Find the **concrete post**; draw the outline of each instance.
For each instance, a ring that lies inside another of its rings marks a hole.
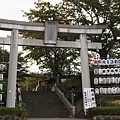
[[[11,38],[12,42],[11,40],[10,52],[9,65],[8,79],[7,94],[7,101],[6,105],[7,107],[11,107],[15,108],[15,104],[16,90],[16,86],[17,72],[17,64],[18,50],[18,30],[14,29],[11,33],[12,33]]]
[[[89,67],[88,54],[88,50],[87,41],[86,34],[82,34],[80,35],[81,45],[81,54],[80,52],[81,56],[81,64],[82,78],[82,87],[85,88],[90,88],[91,87],[90,84],[90,78]]]
[[[90,80],[89,65],[88,56],[88,52],[87,48],[88,50],[87,39],[86,34],[82,34],[80,35],[81,47],[81,54],[80,52],[81,56],[81,65],[82,79],[82,84],[83,98],[83,105],[85,113],[86,116],[85,103],[84,92],[84,88],[90,88],[91,87],[90,84]]]

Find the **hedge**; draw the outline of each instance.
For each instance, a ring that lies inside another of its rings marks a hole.
[[[115,115],[120,116],[120,107],[93,107],[95,108],[90,108],[88,111],[88,112],[91,117],[95,116],[104,115],[113,115],[117,116]]]
[[[15,108],[1,107],[0,108],[0,116],[14,116],[21,117],[21,113],[19,109]]]

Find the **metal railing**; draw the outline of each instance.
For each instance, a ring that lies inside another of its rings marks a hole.
[[[20,86],[17,82],[17,85],[16,90],[17,88],[16,93],[16,102],[22,101],[21,90]]]
[[[72,105],[67,99],[62,91],[55,85],[55,91],[61,100],[67,108],[73,117],[74,117],[75,113],[75,106]]]

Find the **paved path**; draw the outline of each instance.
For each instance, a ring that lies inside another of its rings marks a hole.
[[[26,120],[88,120],[86,119],[74,118],[26,118]]]

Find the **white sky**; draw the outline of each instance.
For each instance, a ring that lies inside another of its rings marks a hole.
[[[0,0],[0,18],[5,19],[18,20],[23,21],[27,21],[27,18],[23,17],[23,13],[22,10],[26,11],[27,12],[31,9],[29,8],[33,8],[35,7],[34,2],[36,2],[39,0],[18,0],[20,1],[16,0]],[[42,1],[47,1],[51,3],[51,4],[55,4],[60,2],[63,0],[44,0]]]
[[[24,21],[28,21],[27,17],[23,17],[23,13],[24,14],[22,11],[22,10],[26,12],[29,12],[30,8],[34,9],[35,7],[34,2],[38,2],[40,0],[0,0],[0,19],[6,19],[13,20]],[[60,2],[63,0],[42,0],[45,1],[49,2],[54,5],[55,5],[55,4]],[[6,36],[11,34],[10,32],[6,32],[0,31],[0,37],[6,37]],[[38,71],[38,67],[37,67],[34,65],[32,65],[31,70],[30,68],[31,72],[37,71],[36,72]],[[7,47],[9,50],[8,46],[5,46],[5,50]],[[21,50],[20,46],[19,49]]]

